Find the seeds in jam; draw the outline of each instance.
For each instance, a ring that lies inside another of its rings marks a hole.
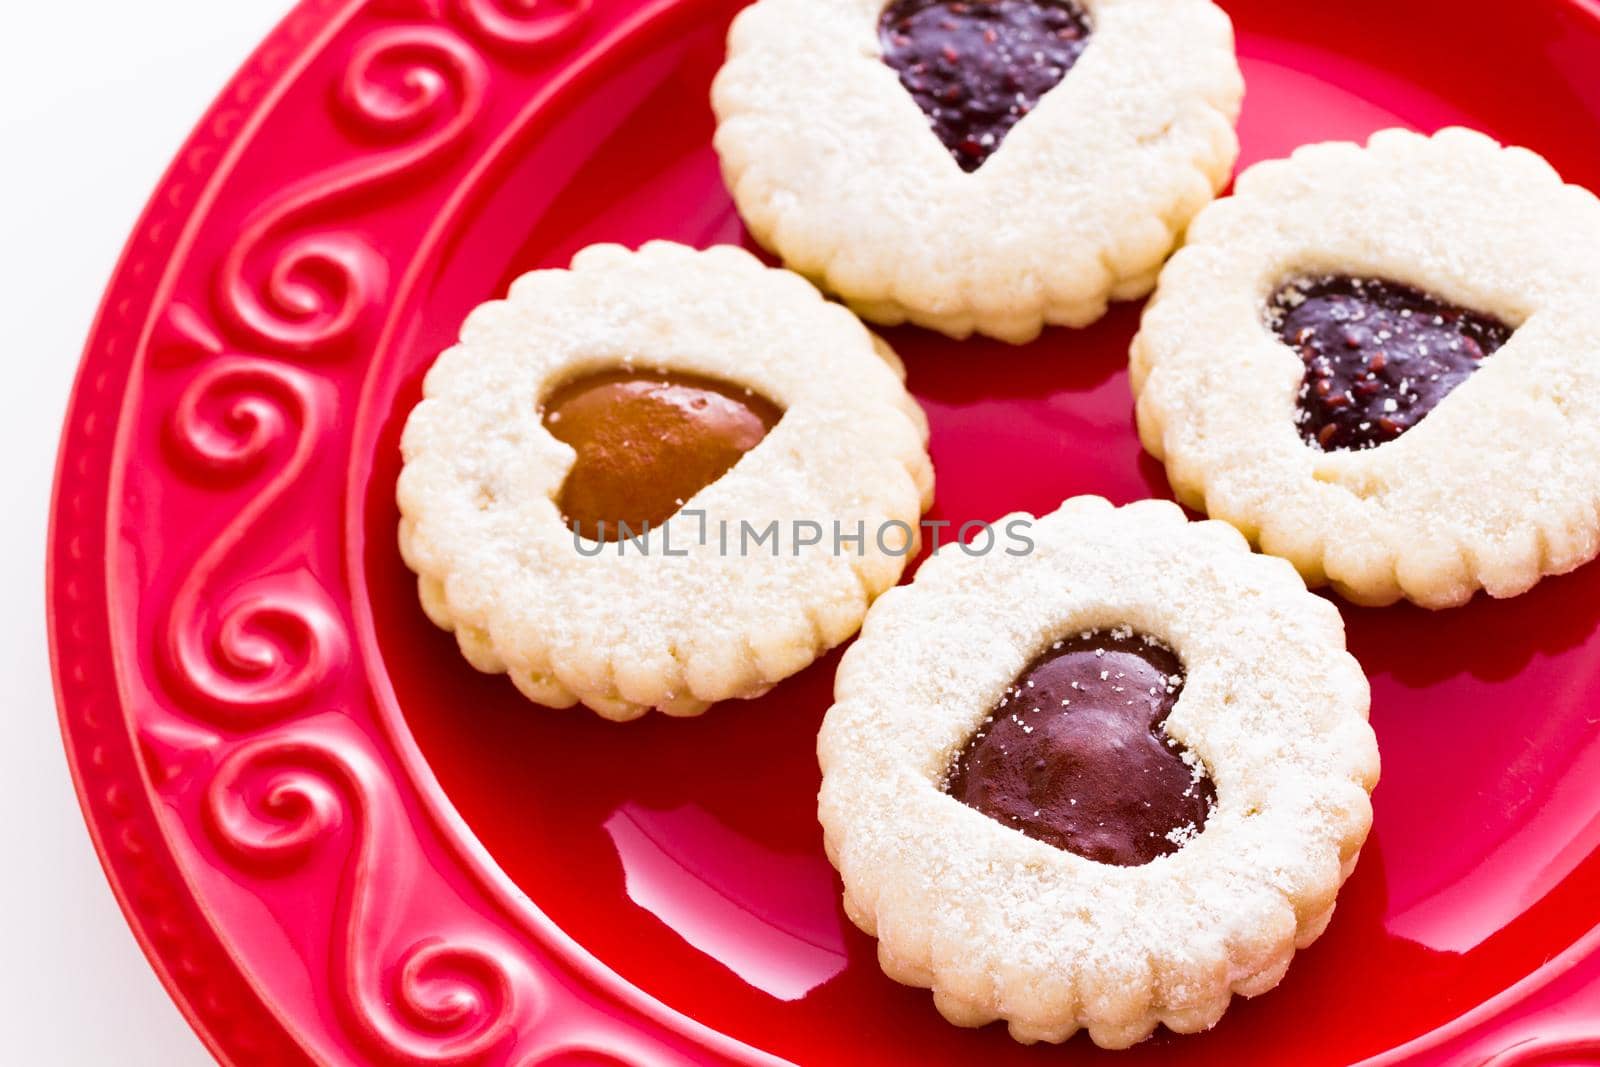
[[[1368,449],[1394,439],[1418,423],[1511,337],[1514,328],[1491,316],[1461,308],[1410,286],[1381,279],[1327,275],[1291,280],[1274,294],[1267,309],[1267,325],[1304,360],[1306,371],[1298,397],[1297,424],[1305,441],[1327,451]]]
[[[583,377],[558,388],[544,403],[544,425],[556,438],[572,446],[578,454],[556,501],[566,521],[587,539],[615,542],[624,536],[620,523],[636,534],[663,523],[699,491],[722,476],[777,423],[783,412],[767,398],[734,384],[686,374],[609,371]]]
[[[1043,95],[1061,81],[1086,48],[1092,30],[1084,10],[1069,0],[896,0],[884,10],[878,26],[883,57],[928,118],[933,130],[964,171],[973,172],[996,150],[1010,129],[1036,106]]]
[[[1215,789],[1198,758],[1164,732],[1164,724],[1183,688],[1183,665],[1175,653],[1157,640],[1125,628],[1086,632],[1056,643],[1026,667],[955,759],[945,790],[959,801],[1033,838],[1099,862],[1121,866],[1138,866],[1179,849],[1202,830],[1215,801]]]

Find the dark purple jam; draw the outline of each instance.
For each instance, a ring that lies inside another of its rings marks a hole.
[[[897,0],[886,8],[878,24],[884,62],[898,72],[902,84],[928,117],[933,130],[965,172],[975,171],[998,147],[1010,129],[1036,106],[1043,95],[1061,81],[1083,52],[1092,30],[1084,10],[1069,0]]]
[[[1293,280],[1276,291],[1267,309],[1267,325],[1303,358],[1305,375],[1298,399],[1297,422],[1303,439],[1325,451],[1368,449],[1394,439],[1418,423],[1511,337],[1513,328],[1491,316],[1458,307],[1410,286],[1381,279],[1331,275]]]

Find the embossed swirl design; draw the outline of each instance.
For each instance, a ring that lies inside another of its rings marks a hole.
[[[592,0],[455,0],[460,17],[474,34],[488,42],[521,52],[534,53],[560,43],[581,29],[592,6]]]
[[[288,453],[277,470],[192,565],[175,594],[164,629],[164,661],[172,681],[202,701],[218,722],[238,727],[258,725],[304,705],[320,686],[349,661],[345,623],[315,578],[304,570],[240,586],[222,599],[209,595],[218,573],[262,516],[275,506],[303,472],[323,431],[322,419],[333,403],[329,385],[299,370],[256,358],[232,356],[210,362],[193,377],[167,423],[166,445],[176,468],[188,477],[221,487],[241,484],[261,474],[277,453]]]
[[[174,592],[157,652],[160,666],[185,714],[247,735],[229,740],[205,736],[222,754],[199,804],[205,833],[243,877],[335,884],[327,949],[331,995],[345,1028],[377,1061],[468,1065],[507,1054],[544,1002],[537,976],[511,940],[446,893],[378,899],[379,887],[422,886],[433,875],[427,852],[408,829],[403,801],[352,719],[327,710],[353,661],[347,621],[314,572],[324,569],[315,558],[284,560],[284,547],[251,540],[277,509],[301,506],[292,496],[317,454],[328,448],[339,413],[336,386],[308,367],[282,361],[334,358],[351,353],[356,330],[385,297],[390,267],[361,231],[341,220],[373,206],[368,193],[417,189],[469,141],[489,89],[488,63],[461,35],[521,58],[564,39],[583,24],[591,0],[421,0],[435,22],[380,26],[355,40],[333,95],[335,132],[360,146],[342,162],[291,185],[250,214],[216,270],[213,289],[218,331],[194,302],[173,306],[163,320],[152,368],[190,376],[164,426],[163,451],[177,473],[215,495],[225,516]],[[519,1063],[526,1067],[545,1059],[536,1039]],[[232,354],[231,340],[259,354]]]
[[[372,962],[390,956],[384,939],[395,918],[372,895],[374,866],[384,864],[390,885],[395,883],[395,865],[412,862],[413,850],[398,847],[405,834],[397,832],[398,811],[382,786],[383,769],[357,744],[343,740],[336,749],[308,731],[283,733],[243,744],[224,758],[206,792],[203,815],[214,840],[238,867],[279,878],[304,867],[348,825],[352,840],[345,857],[334,907],[330,962],[342,1008],[355,1035],[386,1061],[463,1065],[483,1058],[508,1038],[533,980],[512,956],[462,938],[423,937],[406,946],[385,973]]]
[[[317,229],[293,234],[296,225],[322,211],[420,170],[462,142],[482,108],[489,76],[482,58],[454,33],[437,26],[406,26],[377,29],[358,43],[337,89],[339,112],[357,136],[401,143],[397,148],[370,154],[302,181],[267,202],[245,226],[219,271],[218,305],[230,323],[257,344],[290,354],[311,355],[328,352],[349,336],[386,282],[386,263],[362,236],[352,231]]]

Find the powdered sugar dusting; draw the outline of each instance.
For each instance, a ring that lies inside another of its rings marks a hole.
[[[1173,505],[1147,501],[1118,510],[1094,498],[1077,498],[1035,525],[1038,552],[1025,560],[963,559],[943,551],[924,564],[913,584],[882,597],[842,664],[818,746],[824,774],[819,810],[830,849],[843,876],[850,913],[881,938],[883,965],[896,979],[938,989],[940,1011],[966,1025],[1002,1017],[1021,1038],[1059,1040],[1085,1025],[1099,1043],[1119,1047],[1143,1037],[1174,1004],[1191,1005],[1188,1026],[1206,1026],[1222,1013],[1230,994],[1269,988],[1300,931],[1320,929],[1324,906],[1367,832],[1377,750],[1365,719],[1367,691],[1360,669],[1345,652],[1336,613],[1277,561],[1251,555],[1239,538],[1217,536],[1211,523],[1188,524]],[[1218,798],[1203,830],[1179,826],[1168,837],[1182,849],[1137,868],[1102,865],[1026,837],[939,792],[953,754],[1006,696],[1004,713],[1025,724],[1033,706],[1012,684],[1022,666],[1057,639],[1065,622],[1076,631],[1126,624],[1177,649],[1188,669],[1166,730],[1189,749],[1196,783],[1202,766],[1210,772]]]
[[[594,246],[578,254],[571,270],[538,270],[513,282],[508,299],[480,306],[467,318],[460,342],[435,362],[401,440],[405,463],[398,487],[402,548],[432,620],[456,633],[465,656],[480,669],[506,672],[529,699],[560,707],[579,700],[608,718],[631,719],[654,707],[675,714],[696,714],[716,700],[756,695],[853,633],[872,598],[896,581],[906,560],[868,541],[861,554],[834,554],[827,545],[778,557],[748,558],[723,551],[715,539],[673,538],[686,555],[663,554],[663,528],[641,538],[649,553],[581,555],[554,502],[574,454],[541,425],[540,400],[568,379],[611,366],[677,371],[736,383],[775,401],[785,413],[763,442],[683,505],[705,512],[706,520],[832,516],[848,527],[897,520],[913,527],[933,493],[924,417],[903,388],[898,360],[852,316],[791,273],[767,268],[742,248],[699,250],[656,241],[635,252],[616,246]],[[667,523],[694,522],[686,509]]]

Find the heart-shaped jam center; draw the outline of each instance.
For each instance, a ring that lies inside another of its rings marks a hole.
[[[768,399],[744,387],[712,379],[676,373],[644,373],[622,370],[592,374],[561,386],[544,402],[544,425],[558,439],[573,447],[577,456],[556,501],[569,525],[583,536],[598,541],[616,541],[662,524],[703,488],[722,476],[778,422],[783,412]]]
[[[1511,337],[1514,328],[1495,318],[1456,306],[1414,287],[1381,279],[1330,275],[1292,280],[1275,292],[1267,311],[1268,325],[1302,357],[1306,370],[1298,398],[1297,422],[1303,439],[1325,451],[1367,449],[1394,439],[1418,423]]]
[[[934,131],[964,171],[975,171],[999,146],[1004,137],[1072,67],[1086,47],[1091,31],[1084,9],[1069,0],[893,0],[880,17],[879,30],[883,61],[899,74],[900,81],[928,117]]]
[[[955,798],[995,820],[1043,842],[1110,865],[1137,866],[1178,850],[1203,828],[1215,799],[1215,790],[1199,759],[1166,735],[1163,726],[1183,687],[1183,667],[1174,652],[1152,638],[1122,628],[1085,633],[1056,643],[1023,671],[955,760],[945,789]]]

